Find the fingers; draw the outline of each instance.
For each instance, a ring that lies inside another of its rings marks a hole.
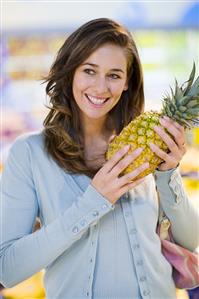
[[[166,128],[167,131],[173,136],[174,140],[168,135],[170,134],[166,133],[164,129],[160,126],[154,126],[154,130],[162,139],[168,147],[171,153],[176,157],[180,156],[186,152],[185,143],[185,139],[184,128],[176,122],[171,119],[167,118],[169,117],[163,117],[165,118],[161,118],[160,121],[161,125]]]
[[[178,153],[178,147],[174,141],[172,139],[165,131],[164,129],[159,126],[154,126],[153,128],[155,132],[159,135],[168,147],[170,151],[176,154]]]
[[[144,163],[131,172],[124,175],[120,178],[118,179],[120,184],[120,186],[126,185],[128,183],[135,179],[137,176],[148,168],[149,168],[149,163],[147,162],[145,163]]]
[[[163,117],[163,118],[168,124],[171,123],[179,130],[183,133],[184,133],[185,129],[184,131],[184,127],[177,122],[166,116]]]
[[[130,145],[127,145],[125,146],[114,154],[104,165],[101,169],[101,171],[106,173],[110,172],[115,165],[125,156],[130,148]]]
[[[150,147],[153,152],[164,161],[169,165],[170,165],[170,168],[175,167],[175,165],[177,165],[179,161],[175,157],[175,156],[170,155],[165,152],[159,148],[159,147],[152,143],[150,143]]]
[[[111,136],[108,141],[108,143],[110,143],[115,139],[116,135],[114,134],[112,135]]]
[[[153,144],[149,144],[152,151],[164,161],[166,162],[161,165],[162,168],[168,167],[169,168],[176,167],[179,163],[183,156],[186,152],[185,139],[184,128],[176,122],[171,119],[167,117],[165,117],[160,119],[160,122],[163,127],[165,127],[168,132],[173,136],[174,140],[165,131],[161,126],[154,126],[154,130],[162,139],[168,147],[170,151],[170,153],[166,153],[160,149],[160,148]]]
[[[120,190],[120,192],[119,197],[133,188],[141,183],[145,180],[145,178],[141,178],[141,179],[136,180],[123,186]]]
[[[141,148],[128,155],[127,155],[130,146],[126,146],[120,150],[108,161],[104,165],[101,169],[97,172],[92,180],[92,184],[96,189],[99,192],[111,202],[114,203],[119,199],[121,195],[125,193],[125,188],[129,188],[127,185],[130,183],[131,188],[139,183],[140,181],[132,182],[139,174],[149,167],[149,163],[145,163],[130,173],[118,178],[118,175],[134,160],[135,160],[142,150]]]
[[[174,136],[175,141],[179,147],[183,146],[185,143],[185,137],[184,133],[185,133],[184,127],[179,124],[171,119],[165,116],[165,117],[160,119],[161,126],[162,124],[172,136]]]
[[[125,156],[122,160],[121,159],[115,167],[114,167],[110,173],[111,176],[116,177],[131,163],[140,155],[143,150],[143,148],[139,148],[137,149],[130,154]]]

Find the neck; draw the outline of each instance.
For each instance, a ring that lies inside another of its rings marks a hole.
[[[105,126],[105,118],[101,119],[89,119],[85,117],[82,120],[82,124],[83,133],[85,141],[93,139],[100,138],[107,134]]]

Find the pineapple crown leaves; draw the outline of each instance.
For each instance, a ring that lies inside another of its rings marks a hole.
[[[194,63],[189,79],[180,86],[175,78],[175,91],[170,86],[171,94],[172,95],[166,94],[163,100],[163,105],[162,114],[166,115],[176,121],[182,125],[186,128],[190,128],[193,126],[199,126],[199,77],[196,78],[195,83],[194,81],[196,70],[195,63]]]

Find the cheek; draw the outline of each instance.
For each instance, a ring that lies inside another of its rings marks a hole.
[[[79,89],[81,89],[81,81],[77,78],[79,77],[75,77],[73,83],[73,92],[74,94],[78,93]]]
[[[80,76],[82,75],[78,76],[78,74],[75,78],[74,76],[73,87],[73,91],[78,92],[84,91],[84,90],[90,86],[91,82],[89,81],[92,81],[87,78],[84,77],[86,76]]]
[[[112,86],[111,90],[112,94],[116,96],[117,97],[118,96],[119,97],[122,93],[124,90],[124,84],[118,84],[120,85],[116,85]]]

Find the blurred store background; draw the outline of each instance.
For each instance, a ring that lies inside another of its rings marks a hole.
[[[146,110],[153,109],[160,109],[163,96],[174,83],[174,77],[181,83],[187,79],[195,60],[198,74],[199,50],[199,1],[184,1],[103,1],[71,1],[67,2],[61,1],[8,1],[1,0],[1,36],[0,40],[1,50],[1,77],[0,81],[1,93],[1,156],[0,169],[2,170],[10,146],[15,138],[23,133],[41,129],[43,120],[47,112],[46,106],[45,86],[42,82],[42,77],[46,75],[53,61],[57,51],[68,35],[80,25],[89,20],[100,17],[110,17],[125,24],[134,36],[137,43],[143,65],[145,82]],[[188,150],[180,168],[185,186],[191,199],[198,205],[199,193],[199,127],[187,132],[187,140]],[[41,282],[42,272],[24,283],[13,290],[3,290],[1,295],[7,298],[44,298]],[[194,299],[199,298],[198,292],[177,292],[180,299],[190,298]]]

